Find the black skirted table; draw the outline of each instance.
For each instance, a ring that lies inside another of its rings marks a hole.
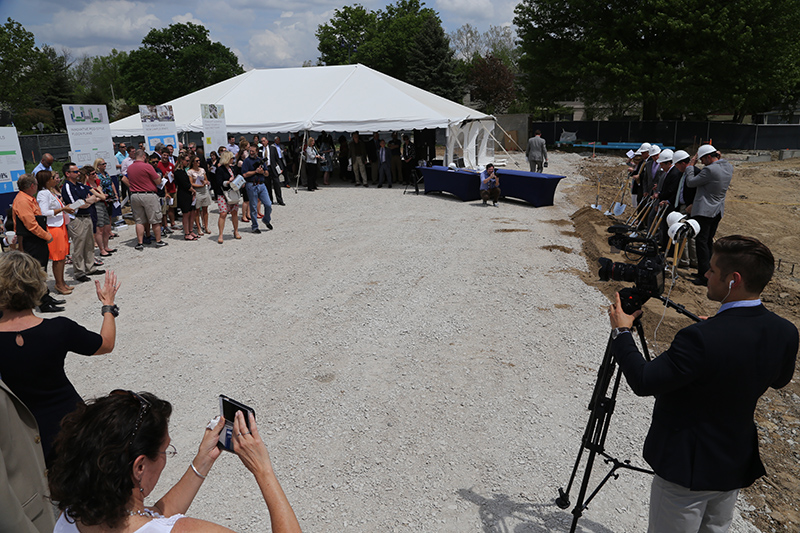
[[[553,205],[555,189],[563,176],[497,168],[496,173],[500,180],[501,197],[519,198],[537,207]],[[463,201],[471,201],[480,199],[480,172],[461,169],[451,169],[441,166],[418,167],[424,178],[425,195],[431,192],[449,192]]]

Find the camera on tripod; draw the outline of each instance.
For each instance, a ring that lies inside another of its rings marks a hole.
[[[666,266],[665,256],[659,251],[658,245],[655,239],[624,235],[620,233],[616,233],[609,238],[609,245],[643,256],[639,262],[634,264],[615,262],[607,258],[598,258],[600,268],[598,272],[601,281],[618,281],[633,282],[634,286],[623,289],[619,291],[622,308],[625,313],[631,315],[640,308],[649,298],[660,296],[664,291],[664,274]]]

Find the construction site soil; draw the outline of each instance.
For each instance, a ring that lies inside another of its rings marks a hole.
[[[800,159],[752,163],[736,161],[745,157],[725,154],[735,167],[733,179],[726,198],[725,212],[716,235],[744,234],[756,237],[769,246],[775,256],[778,267],[773,278],[762,295],[763,302],[770,310],[800,326]],[[800,383],[796,366],[793,381],[781,390],[770,389],[760,400],[756,413],[762,459],[769,473],[743,492],[743,515],[762,531],[800,531],[798,499],[800,492]],[[574,230],[565,226],[562,231],[582,237],[584,253],[591,272],[575,272],[588,284],[596,287],[610,298],[621,288],[630,284],[600,281],[597,272],[598,258],[607,257],[615,261],[631,262],[621,254],[614,255],[609,245],[607,228],[612,224],[625,221],[632,211],[631,206],[618,218],[606,215],[627,172],[623,159],[605,156],[594,159],[587,157],[579,170],[588,180],[576,186],[568,198],[584,200],[572,216]],[[652,355],[665,351],[677,331],[691,323],[691,319],[665,307],[660,300],[651,299],[644,306],[643,324]],[[707,300],[705,287],[695,286],[687,279],[694,271],[678,268],[676,281],[667,280],[665,292],[670,299],[698,315],[713,315],[720,304]],[[591,207],[600,204],[602,211]]]

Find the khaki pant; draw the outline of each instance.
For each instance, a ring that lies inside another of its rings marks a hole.
[[[734,509],[738,494],[738,489],[727,491],[692,491],[655,475],[651,487],[648,533],[683,533],[687,532],[710,533],[726,533],[732,521]]]
[[[357,184],[361,183],[362,184],[367,185],[369,181],[367,176],[364,158],[359,156],[354,156],[352,163],[353,171],[355,175],[355,183]],[[359,181],[359,175],[362,182]]]
[[[92,230],[93,225],[90,217],[83,217],[77,216],[67,224],[67,229],[72,242],[70,250],[73,266],[73,277],[77,278],[86,275],[95,270],[94,261],[94,242]]]

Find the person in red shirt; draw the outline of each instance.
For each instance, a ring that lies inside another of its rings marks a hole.
[[[144,150],[137,149],[134,156],[134,162],[128,166],[126,177],[131,194],[131,207],[136,225],[137,243],[136,250],[142,250],[146,224],[150,224],[155,235],[157,247],[162,247],[168,244],[161,239],[161,225],[162,221],[160,201],[156,193],[157,189],[161,184],[161,180],[151,165],[146,163]]]
[[[174,204],[177,191],[177,186],[174,180],[173,172],[175,165],[170,160],[168,151],[165,148],[160,154],[161,159],[157,166],[161,172],[163,177],[168,178],[164,188],[165,194],[165,202],[167,210],[162,219],[163,226],[166,230],[168,223],[171,230],[177,229],[175,225],[176,216]]]

